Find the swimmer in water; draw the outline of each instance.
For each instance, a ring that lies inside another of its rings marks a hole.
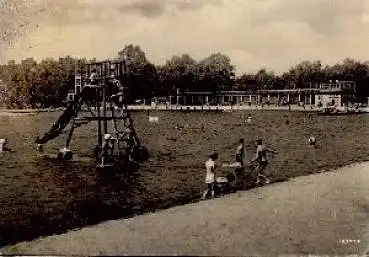
[[[10,152],[11,150],[7,145],[7,138],[3,138],[1,139],[0,140],[0,152]]]
[[[181,126],[177,124],[175,127],[176,130],[180,130],[184,129],[184,126]]]
[[[237,148],[236,153],[236,162],[239,162],[241,165],[242,167],[244,164],[244,139],[242,138],[241,137],[240,142]]]
[[[309,141],[309,145],[312,147],[316,147],[316,138],[312,136],[313,137],[310,137],[308,141]]]
[[[252,119],[251,115],[249,114],[246,120],[247,123],[251,123]]]
[[[43,145],[41,144],[37,144],[37,149],[41,154],[43,151]]]

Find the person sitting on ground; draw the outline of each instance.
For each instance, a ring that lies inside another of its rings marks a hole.
[[[212,153],[214,154],[209,155],[209,159],[205,162],[206,171],[205,182],[206,186],[206,190],[203,193],[202,199],[206,199],[210,193],[212,198],[214,197],[214,193],[215,173],[215,161],[216,161],[218,156],[217,153]]]
[[[7,138],[1,138],[0,141],[0,152],[9,152],[12,150],[7,146],[8,140],[7,142]]]
[[[273,150],[268,148],[263,144],[262,139],[259,139],[255,141],[256,147],[256,155],[254,159],[250,161],[250,164],[256,162],[257,162],[257,169],[256,167],[257,175],[257,180],[256,184],[261,184],[259,183],[263,182],[267,184],[271,182],[263,172],[268,164],[267,156],[267,152],[275,153],[276,154],[277,152]]]

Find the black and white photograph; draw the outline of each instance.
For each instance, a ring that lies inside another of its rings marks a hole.
[[[369,0],[0,0],[0,255],[33,256],[116,256],[134,255],[201,256],[369,256]]]

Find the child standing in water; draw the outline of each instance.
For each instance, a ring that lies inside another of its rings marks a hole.
[[[275,154],[277,153],[277,152],[268,148],[263,144],[262,139],[258,139],[255,143],[256,143],[256,155],[254,159],[250,161],[250,164],[254,162],[257,162],[257,169],[256,167],[257,173],[257,182],[255,183],[259,184],[263,182],[267,184],[271,182],[263,172],[268,164],[267,156],[267,152],[271,152]]]
[[[215,162],[218,156],[217,153],[214,153],[210,155],[208,160],[205,163],[206,171],[206,175],[205,179],[206,189],[203,194],[202,199],[206,199],[206,198],[210,192],[212,198],[214,197],[214,193],[215,173]]]
[[[1,138],[0,141],[0,152],[6,152],[6,151],[10,152],[11,150],[7,145],[7,138]]]
[[[236,162],[239,162],[241,165],[242,167],[244,164],[244,140],[245,139],[241,138],[239,144],[237,148],[236,155]]]
[[[236,182],[234,185],[235,187],[244,189],[245,187],[245,167],[244,167],[246,159],[245,156],[245,152],[244,139],[242,138],[241,137],[240,142],[237,148],[236,155],[236,160],[237,164],[239,164],[234,171],[237,184]]]

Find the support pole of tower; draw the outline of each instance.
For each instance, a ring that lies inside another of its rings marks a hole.
[[[102,88],[103,106],[103,112],[104,120],[103,122],[104,134],[107,134],[107,118],[106,120],[107,114],[107,108],[106,97],[107,99],[106,92],[106,74],[107,70],[106,63],[102,63],[101,66],[101,82]]]
[[[102,140],[101,125],[101,121],[102,120],[98,119],[98,144],[101,148],[102,146]],[[101,104],[100,103],[100,96],[98,88],[96,91],[97,93],[96,103],[97,107],[97,117],[100,118],[101,116],[100,112],[100,108]]]

